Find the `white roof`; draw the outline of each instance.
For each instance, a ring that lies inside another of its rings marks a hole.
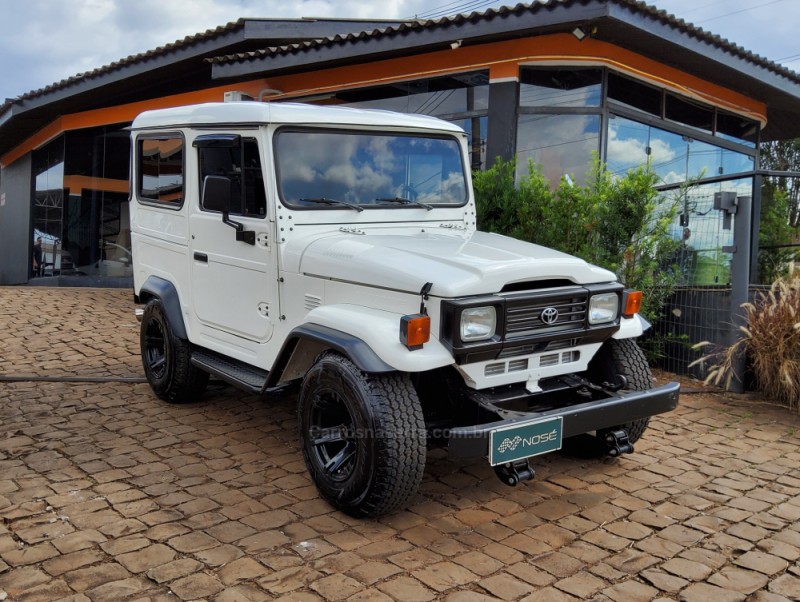
[[[373,126],[412,128],[456,132],[464,131],[454,124],[433,117],[380,110],[324,106],[296,103],[240,102],[209,103],[146,111],[137,116],[131,129],[167,128],[216,125],[252,125],[277,124]]]

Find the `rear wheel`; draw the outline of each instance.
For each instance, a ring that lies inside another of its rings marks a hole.
[[[146,305],[141,323],[140,340],[141,353],[144,371],[148,381],[155,394],[164,401],[177,404],[196,401],[206,387],[209,375],[191,364],[191,348],[189,342],[175,336],[171,328],[162,303],[159,299],[151,299]]]
[[[642,350],[633,339],[609,339],[601,348],[589,364],[588,377],[594,383],[609,383],[617,386],[624,383],[622,389],[639,391],[652,389],[652,372]],[[632,444],[639,440],[649,424],[649,417],[635,420],[597,431],[596,435],[584,435],[565,440],[565,450],[584,456],[602,456],[609,450],[604,441],[609,432],[624,429],[628,435],[628,441]]]
[[[371,517],[383,515],[404,507],[416,492],[423,476],[426,457],[426,431],[420,402],[407,374],[398,373],[374,375],[363,373],[346,357],[330,352],[321,356],[305,376],[298,400],[298,421],[303,454],[308,470],[320,493],[332,506],[354,517]]]

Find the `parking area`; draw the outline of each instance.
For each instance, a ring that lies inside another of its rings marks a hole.
[[[138,352],[138,329],[130,290],[66,289],[0,287],[0,600],[346,600],[363,601],[582,600],[797,600],[800,596],[800,487],[799,418],[754,396],[731,396],[702,391],[684,394],[678,411],[656,418],[634,454],[615,460],[586,460],[555,453],[535,460],[536,479],[513,489],[502,485],[485,462],[453,463],[440,451],[431,451],[423,484],[408,510],[380,520],[356,520],[336,512],[320,500],[306,473],[298,445],[292,398],[261,400],[214,382],[200,403],[172,407],[156,399],[143,379]]]

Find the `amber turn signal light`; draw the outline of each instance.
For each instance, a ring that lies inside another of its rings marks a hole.
[[[430,337],[430,316],[423,314],[404,315],[401,319],[400,326],[400,342],[410,350],[414,350],[421,349],[425,343],[429,341]]]
[[[640,291],[625,291],[623,317],[630,318],[640,311],[642,302],[643,293]]]

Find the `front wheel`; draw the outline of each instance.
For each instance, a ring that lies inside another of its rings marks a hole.
[[[405,506],[416,492],[422,479],[426,458],[426,431],[421,405],[408,375],[397,373],[375,375],[362,372],[349,359],[329,351],[320,357],[305,376],[298,399],[298,421],[304,459],[312,479],[320,493],[332,506],[354,517],[373,517],[387,514]]]
[[[191,364],[191,348],[189,342],[175,336],[170,325],[162,302],[155,298],[148,301],[143,314],[140,335],[141,354],[145,375],[154,393],[161,399],[174,404],[193,402],[201,395],[207,384],[209,375]]]

